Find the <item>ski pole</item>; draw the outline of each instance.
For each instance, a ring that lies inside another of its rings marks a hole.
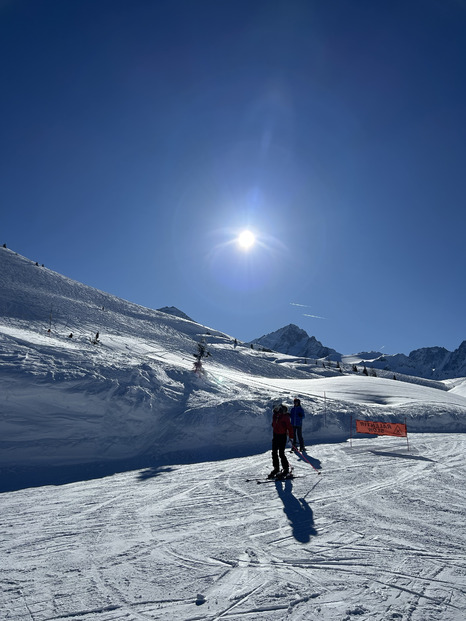
[[[296,453],[298,453],[301,458],[314,468],[318,475],[321,475],[321,473],[312,463],[309,459],[294,446],[293,449]]]

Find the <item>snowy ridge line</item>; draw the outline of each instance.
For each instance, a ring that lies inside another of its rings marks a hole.
[[[466,431],[466,390],[463,395],[461,381],[450,382],[455,392],[380,378],[329,373],[316,367],[311,375],[297,369],[292,357],[262,352],[242,346],[235,348],[231,337],[203,325],[162,312],[146,309],[35,266],[8,252],[0,252],[0,287],[0,306],[22,317],[27,312],[28,321],[14,316],[0,317],[1,358],[0,389],[6,398],[0,402],[0,469],[17,468],[16,485],[26,484],[39,479],[39,470],[48,478],[52,469],[82,466],[83,472],[100,470],[103,463],[119,469],[124,463],[143,464],[152,459],[158,464],[230,458],[264,450],[269,446],[272,403],[299,395],[306,412],[306,426],[313,443],[343,441],[351,436],[350,420],[381,417],[388,422],[397,422],[406,415],[409,433],[422,431],[455,432]],[[204,337],[213,354],[203,360],[203,375],[192,373],[199,339]],[[75,336],[48,334],[43,331],[52,311],[52,322],[69,325]],[[99,331],[99,345],[91,344],[89,339]],[[210,440],[213,432],[216,438],[215,447]]]
[[[242,385],[248,386],[253,385],[259,388],[266,388],[270,390],[272,386],[274,390],[286,393],[291,396],[296,393],[288,387],[281,388],[275,385],[281,380],[267,381],[263,378],[252,376],[248,376]],[[336,399],[326,398],[308,391],[304,396],[309,397],[318,401],[325,401],[339,403]],[[238,383],[238,379],[236,374],[223,369],[221,374]],[[298,380],[289,380],[283,379],[284,383],[288,381],[292,382]],[[313,380],[306,380],[310,382]]]
[[[415,378],[421,378],[429,382],[442,382],[449,378],[461,376],[466,376],[466,341],[462,342],[458,348],[452,352],[442,347],[425,347],[413,351],[407,356],[400,354],[391,355],[373,351],[350,355],[344,355],[324,346],[313,337],[309,337],[306,331],[293,324],[289,325],[252,342],[266,347],[268,351],[283,352],[282,362],[294,358],[297,363],[316,364],[320,363],[330,369],[338,364],[341,369],[347,373],[355,366],[383,376],[404,375],[405,381],[411,381]]]

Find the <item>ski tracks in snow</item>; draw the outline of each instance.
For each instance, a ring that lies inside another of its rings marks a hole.
[[[316,477],[310,466],[298,461],[294,464],[300,478],[260,485],[244,480],[270,470],[270,453],[239,459],[118,474],[105,479],[1,494],[1,586],[0,605],[5,621],[116,621],[166,620],[205,621],[240,619],[265,621],[300,620],[462,621],[466,602],[464,454],[466,441],[463,435],[429,435],[415,436],[411,455],[400,447],[400,439],[357,440],[351,450],[347,444],[315,446],[311,452],[323,463],[322,477]]]

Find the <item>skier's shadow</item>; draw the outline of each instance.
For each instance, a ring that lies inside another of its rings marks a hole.
[[[293,487],[291,479],[289,479],[275,481],[277,492],[283,503],[284,507],[284,511],[291,525],[293,536],[296,540],[302,543],[309,543],[311,536],[317,536],[317,531],[314,526],[314,519],[312,509],[304,498],[297,499],[292,492]]]
[[[138,473],[137,479],[140,481],[144,481],[153,478],[157,477],[165,473],[171,472],[174,469],[170,467],[153,466],[155,467],[150,467],[140,471]]]
[[[298,459],[298,460],[302,461],[306,463],[310,463],[316,470],[321,470],[322,466],[320,460],[307,454],[307,452],[304,452],[301,454],[297,452],[294,452],[294,454]]]

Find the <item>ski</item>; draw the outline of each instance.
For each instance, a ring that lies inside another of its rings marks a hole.
[[[297,478],[300,478],[300,476],[292,476],[294,477],[279,478],[267,479],[269,478],[261,479],[246,479],[246,482],[255,482],[258,484],[281,482],[291,481]]]
[[[300,477],[296,476],[289,476],[287,477],[279,477],[271,479],[266,479],[256,480],[257,484],[269,483],[276,482],[284,482],[293,480]]]
[[[291,471],[289,474],[285,475],[279,475],[272,478],[258,479],[246,479],[246,482],[257,482],[258,484],[265,483],[269,483],[279,481],[283,481],[292,480],[296,478],[299,478],[299,475],[294,475]]]

